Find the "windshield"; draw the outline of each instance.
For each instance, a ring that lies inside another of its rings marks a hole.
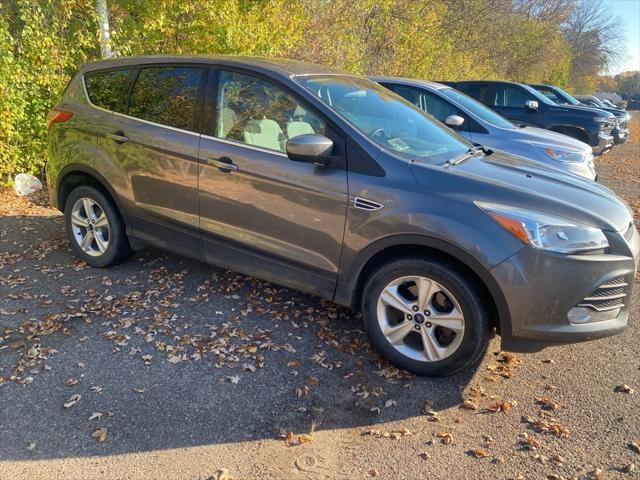
[[[580,102],[567,92],[562,89],[558,87],[554,87],[553,90],[558,97],[572,105],[578,105],[581,103]]]
[[[440,165],[468,151],[471,145],[452,131],[445,127],[399,96],[370,80],[361,77],[342,75],[312,75],[294,77],[297,81],[361,132],[381,147],[411,160],[419,162]]]
[[[453,101],[479,118],[492,125],[502,128],[511,129],[515,128],[515,125],[508,120],[478,101],[452,88],[447,88],[438,90],[442,95]]]
[[[537,90],[529,86],[530,85],[521,84],[522,87],[526,90],[540,102],[547,104],[547,105],[556,106],[557,104],[546,96],[541,93]]]

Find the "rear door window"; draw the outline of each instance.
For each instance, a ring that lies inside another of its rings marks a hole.
[[[194,122],[201,73],[202,69],[197,67],[151,67],[141,69],[131,92],[128,109],[128,115],[148,121],[181,129],[195,131]]]
[[[529,99],[526,93],[517,88],[509,86],[496,86],[493,90],[492,101],[489,105],[516,108],[524,108],[525,102]]]
[[[85,85],[89,99],[93,105],[112,111],[124,113],[125,107],[124,95],[127,83],[132,70],[128,69],[116,70],[89,73],[84,76]]]
[[[325,134],[325,122],[291,94],[272,82],[247,74],[220,70],[218,83],[216,125],[215,134],[218,138],[228,139],[255,146],[285,153],[287,140],[303,134]]]

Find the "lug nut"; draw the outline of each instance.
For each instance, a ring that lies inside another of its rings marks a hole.
[[[431,314],[430,310],[425,310],[424,312],[425,316],[430,316]]]
[[[412,318],[412,315],[408,314],[407,317],[408,320],[412,320],[413,316]]]
[[[412,308],[414,312],[417,312],[419,310],[418,306],[414,305]]]
[[[413,327],[417,330],[420,330],[420,325],[415,325],[415,327]]]
[[[425,324],[427,328],[431,328],[432,326],[433,325],[429,322],[428,322]]]

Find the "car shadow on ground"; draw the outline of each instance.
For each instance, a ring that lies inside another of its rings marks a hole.
[[[75,258],[64,235],[62,216],[0,216],[0,336],[0,389],[3,411],[0,421],[0,458],[17,460],[101,455],[277,438],[283,432],[306,434],[314,430],[362,427],[364,432],[385,423],[427,414],[433,420],[440,411],[461,403],[476,373],[471,371],[445,378],[418,378],[396,368],[371,349],[356,312],[321,299],[226,270],[153,249],[138,252],[127,262],[110,269],[94,269]],[[98,428],[107,428],[106,440],[101,443],[91,436]],[[33,442],[38,448],[26,449]]]

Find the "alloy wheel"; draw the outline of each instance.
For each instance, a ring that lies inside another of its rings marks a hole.
[[[442,360],[453,354],[461,344],[465,328],[464,316],[456,298],[441,284],[427,277],[412,275],[398,278],[389,283],[379,295],[376,311],[379,326],[388,343],[403,355],[420,362],[432,362]]]
[[[109,221],[104,211],[96,201],[87,197],[82,197],[74,203],[71,213],[71,225],[74,238],[84,253],[93,256],[99,256],[105,253],[109,245],[110,235]]]

